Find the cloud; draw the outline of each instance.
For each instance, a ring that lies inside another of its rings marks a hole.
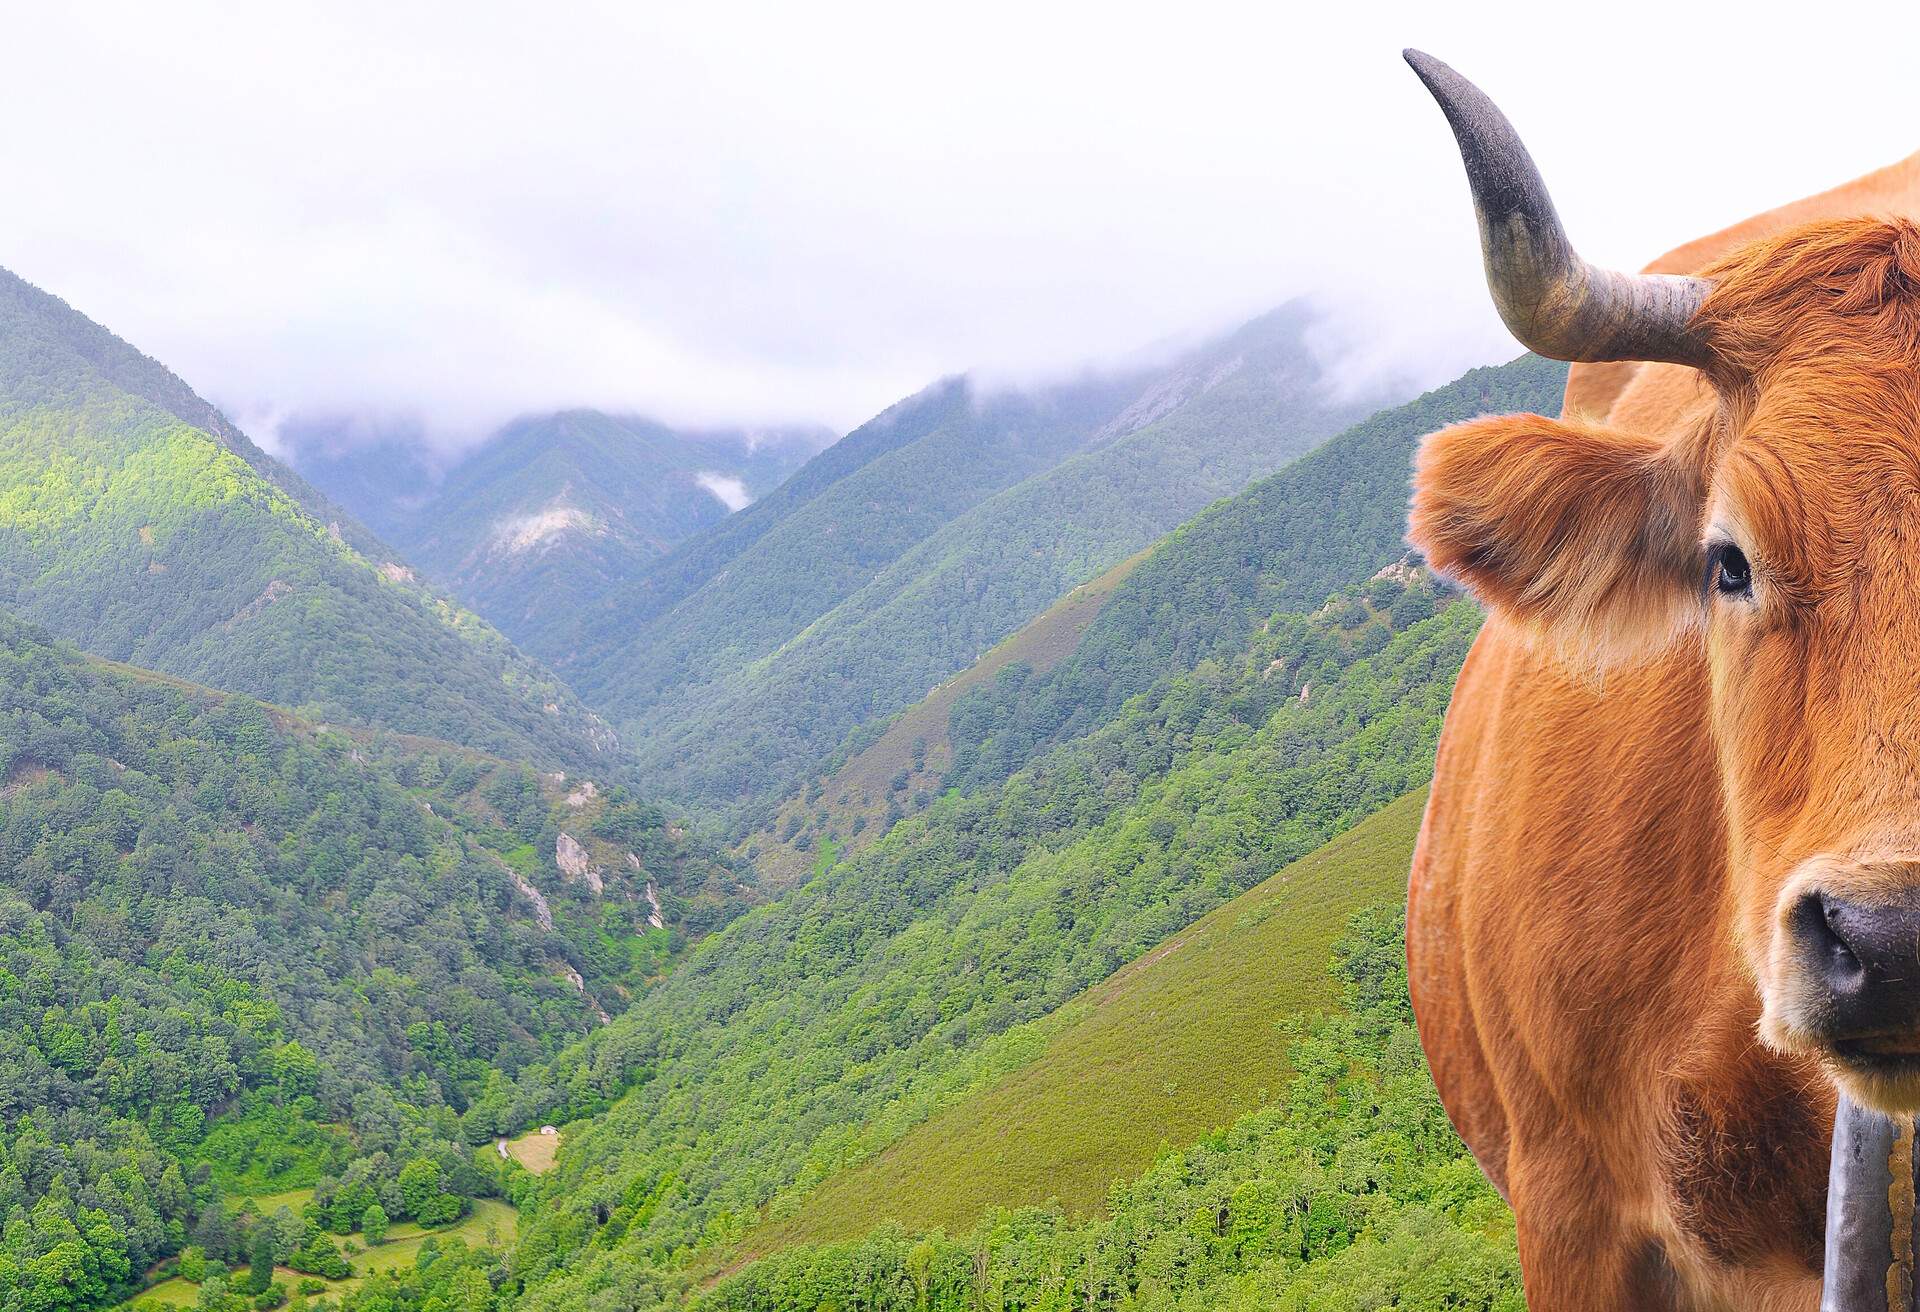
[[[696,474],[696,482],[725,506],[729,512],[737,512],[749,505],[753,499],[741,478],[708,471],[701,471]]]
[[[890,4],[636,6],[343,5],[22,6],[7,19],[20,59],[2,82],[0,260],[151,351],[237,415],[366,414],[402,416],[439,447],[457,445],[521,412],[586,404],[691,424],[857,423],[935,377],[970,368],[1040,377],[1172,336],[1220,329],[1301,293],[1333,306],[1349,367],[1430,382],[1515,350],[1487,307],[1460,170],[1441,118],[1397,57],[1398,44],[1417,43],[1452,61],[1502,100],[1532,144],[1574,235],[1591,258],[1632,266],[1685,239],[1882,164],[1913,148],[1905,63],[1920,17],[1891,5],[1843,59],[1811,59],[1796,24],[1731,24],[1672,5],[1552,10],[1533,5],[1340,7],[982,3],[965,13]]]

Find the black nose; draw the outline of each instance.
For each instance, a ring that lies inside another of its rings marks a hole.
[[[1886,903],[1854,902],[1823,893],[1808,894],[1794,909],[1790,923],[1806,968],[1824,986],[1829,1002],[1825,1014],[1827,1037],[1837,1039],[1920,1030],[1920,894],[1920,890]]]

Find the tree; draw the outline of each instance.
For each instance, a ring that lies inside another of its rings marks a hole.
[[[440,1191],[440,1175],[438,1166],[432,1159],[422,1157],[410,1161],[399,1171],[398,1182],[404,1208],[408,1215],[418,1218]]]
[[[257,1295],[265,1292],[272,1280],[272,1274],[276,1261],[276,1244],[272,1228],[265,1222],[255,1225],[250,1241],[249,1253],[250,1265],[247,1279],[242,1288],[245,1294]]]
[[[366,1243],[371,1246],[383,1243],[386,1237],[389,1225],[389,1219],[384,1209],[377,1202],[368,1206],[361,1219],[361,1228]]]
[[[312,1052],[296,1040],[290,1040],[273,1052],[270,1063],[273,1077],[284,1097],[293,1098],[314,1092],[318,1079],[318,1063]]]
[[[289,1257],[288,1264],[296,1271],[324,1276],[330,1279],[342,1279],[351,1273],[351,1268],[329,1235],[322,1231],[310,1239],[306,1246]]]

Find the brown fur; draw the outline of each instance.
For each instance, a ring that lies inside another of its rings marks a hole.
[[[1829,1135],[1837,1080],[1857,1098],[1893,1111],[1920,1108],[1920,1091],[1856,1077],[1805,1037],[1774,936],[1796,882],[1817,879],[1867,897],[1920,882],[1920,228],[1897,214],[1919,211],[1920,169],[1911,161],[1866,181],[1882,219],[1829,218],[1796,227],[1756,219],[1743,244],[1696,244],[1716,287],[1700,317],[1724,364],[1711,379],[1674,367],[1576,368],[1563,420],[1526,416],[1480,420],[1435,434],[1421,453],[1409,536],[1488,604],[1490,617],[1458,681],[1411,880],[1407,947],[1416,1009],[1434,1075],[1457,1128],[1515,1207],[1530,1306],[1545,1309],[1815,1308]],[[1754,562],[1751,604],[1703,590],[1702,536],[1726,530]],[[1827,193],[1810,216],[1843,213],[1844,194]]]

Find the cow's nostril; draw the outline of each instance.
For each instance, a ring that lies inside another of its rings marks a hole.
[[[1893,1034],[1920,1058],[1920,923],[1920,883],[1912,889],[1894,893],[1878,892],[1872,901],[1858,901],[1824,890],[1807,894],[1792,906],[1787,927],[1802,981],[1812,990],[1804,995],[1809,1022],[1832,1041],[1880,1041]]]
[[[1802,898],[1793,914],[1795,932],[1808,956],[1809,962],[1831,987],[1844,990],[1857,985],[1865,971],[1860,956],[1847,934],[1846,904],[1831,900],[1823,893],[1811,893]]]

